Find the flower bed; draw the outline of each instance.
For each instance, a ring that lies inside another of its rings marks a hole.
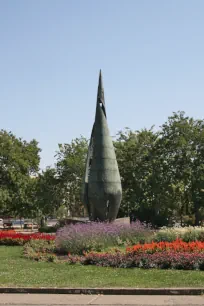
[[[139,224],[134,224],[127,226],[121,225],[94,223],[75,225],[63,228],[59,230],[56,236],[56,242],[54,235],[32,234],[28,235],[22,234],[12,234],[2,233],[7,236],[6,239],[11,239],[16,244],[28,242],[24,247],[24,255],[28,258],[41,261],[64,262],[71,264],[79,263],[85,265],[92,265],[119,268],[128,268],[135,267],[148,269],[150,268],[169,269],[204,270],[204,241],[199,241],[185,242],[180,239],[170,242],[163,241],[159,242],[144,243],[144,237],[148,238],[147,234],[152,238],[152,231]],[[121,251],[117,249],[114,250],[107,248],[108,252],[100,252],[106,248],[104,247],[117,245],[122,246]],[[129,242],[129,245],[133,244],[133,241],[142,241],[125,249],[123,246]],[[60,256],[65,253],[67,256]]]
[[[53,240],[32,240],[32,239],[24,245],[23,252],[24,256],[30,259],[37,261],[45,261],[52,262],[57,261],[57,257],[55,253],[55,241]]]
[[[56,245],[58,253],[63,254],[71,253],[80,255],[84,252],[97,251],[103,251],[110,247],[127,246],[131,246],[138,243],[151,243],[152,241],[156,243],[163,242],[172,242],[179,239],[186,243],[199,241],[204,243],[204,228],[195,228],[189,227],[180,229],[174,228],[157,230],[153,230],[148,226],[138,221],[128,224],[123,224],[107,223],[93,222],[86,224],[72,224],[59,229],[56,235]]]
[[[115,254],[111,253],[101,253],[91,252],[87,254],[83,257],[69,255],[68,259],[69,263],[74,263],[79,262],[85,265],[93,265],[106,267],[123,268],[135,268],[133,267],[149,269],[151,268],[168,269],[174,269],[197,270],[204,270],[204,252],[196,252],[192,253],[182,252],[179,253],[174,251],[165,251],[151,254],[145,253],[140,254],[116,252]]]
[[[123,268],[128,268],[135,267],[149,269],[149,268],[172,269],[181,269],[192,270],[197,269],[204,270],[204,243],[199,241],[187,243],[179,240],[179,239],[171,243],[165,242],[146,244],[138,244],[132,247],[127,248],[125,252],[121,252],[117,250],[114,252],[107,252],[103,253],[93,252],[85,253],[84,256],[77,256],[69,254],[68,257],[68,262],[71,264],[80,263],[84,265],[92,265],[108,267]]]
[[[163,242],[155,243],[155,242],[144,244],[138,244],[132,247],[128,247],[126,250],[127,252],[136,254],[141,253],[153,253],[166,251],[181,252],[186,252],[190,253],[195,252],[204,252],[204,242],[197,241],[191,242],[185,242],[180,239],[175,240],[177,241],[171,242]]]
[[[41,233],[25,234],[12,232],[0,231],[0,245],[23,245],[27,242],[31,240],[45,240],[49,241],[51,240],[55,240],[55,236],[54,235],[40,234]]]
[[[101,251],[109,247],[129,245],[132,245],[136,243],[143,242],[154,233],[145,225],[138,221],[131,224],[125,224],[105,223],[93,222],[86,224],[72,224],[64,227],[58,230],[56,236],[56,244],[57,252],[61,254],[65,254],[69,253],[81,255],[85,250],[85,252],[92,251]]]

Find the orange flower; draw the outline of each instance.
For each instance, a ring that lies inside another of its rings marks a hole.
[[[204,242],[199,241],[189,242],[188,243],[181,240],[182,239],[178,239],[172,242],[163,242],[155,243],[155,242],[143,244],[138,244],[132,247],[128,247],[126,250],[129,254],[130,252],[137,253],[151,253],[167,251],[184,252],[204,252]]]

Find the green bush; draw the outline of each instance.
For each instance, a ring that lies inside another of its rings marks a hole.
[[[37,230],[41,233],[56,233],[57,229],[57,227],[53,226],[47,227],[49,226],[43,226],[45,227],[41,227]]]
[[[195,215],[186,215],[184,216],[183,217],[183,223],[187,226],[194,226],[195,224]]]
[[[186,242],[196,241],[196,240],[200,241],[204,241],[204,230],[200,230],[190,229],[188,230],[182,234],[182,240]]]
[[[156,232],[155,233],[153,239],[154,242],[159,242],[163,241],[170,242],[174,241],[179,238],[180,240],[181,238],[184,242],[199,241],[204,241],[204,228],[188,227],[187,228],[175,229],[177,228],[163,229]]]
[[[30,259],[38,261],[45,261],[54,262],[58,259],[57,258],[55,254],[56,249],[55,248],[55,241],[48,241],[36,240],[32,240],[30,241],[24,245],[23,252],[24,256]]]
[[[154,242],[159,242],[163,241],[170,242],[175,241],[178,237],[178,236],[177,232],[173,229],[169,229],[165,230],[157,231],[154,236],[153,239]]]
[[[24,251],[31,248],[36,252],[55,252],[55,241],[53,240],[46,241],[44,240],[31,240],[25,244],[24,247]]]

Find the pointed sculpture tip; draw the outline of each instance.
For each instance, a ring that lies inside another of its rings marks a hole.
[[[105,107],[104,91],[103,85],[102,74],[102,72],[100,68],[99,75],[98,89],[97,98],[97,104],[98,106],[101,102],[103,104],[105,116],[106,116]]]
[[[99,75],[99,84],[100,88],[103,88],[102,76],[102,72],[100,68]]]

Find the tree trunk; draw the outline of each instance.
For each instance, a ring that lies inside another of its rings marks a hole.
[[[195,226],[198,226],[199,224],[200,219],[199,212],[199,206],[197,200],[195,203]]]

